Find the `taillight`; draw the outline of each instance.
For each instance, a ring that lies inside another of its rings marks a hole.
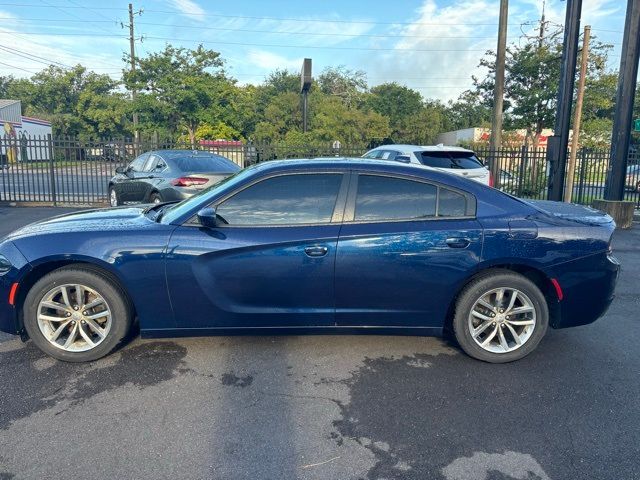
[[[202,185],[206,184],[209,180],[207,178],[195,177],[181,177],[171,181],[172,185],[180,187],[188,187],[193,186]]]
[[[494,180],[493,176],[491,172],[489,172],[489,185],[490,187],[494,187]]]

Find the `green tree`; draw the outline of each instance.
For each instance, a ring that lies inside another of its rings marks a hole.
[[[367,98],[367,105],[376,112],[388,118],[391,126],[391,136],[395,139],[408,139],[413,137],[407,135],[408,129],[413,130],[412,125],[418,121],[417,116],[423,109],[423,100],[420,93],[405,86],[404,87],[395,82],[381,84],[371,88],[370,93]]]
[[[533,146],[537,146],[543,129],[554,128],[562,51],[562,39],[558,31],[542,39],[533,39],[521,45],[512,45],[507,48],[505,79],[505,129],[525,129],[529,140]],[[489,72],[483,79],[474,78],[475,92],[487,107],[492,108],[495,71],[495,52],[488,52],[479,64]],[[590,46],[589,65],[590,82],[600,81],[599,77],[604,74],[604,66],[611,46],[594,40]],[[592,92],[586,89],[585,102],[597,103],[600,99],[595,98],[587,99],[598,95],[597,88]]]
[[[192,146],[195,144],[195,131],[208,111],[217,100],[223,100],[219,95],[231,81],[225,76],[222,60],[219,53],[205,48],[201,45],[194,49],[179,48],[167,45],[163,51],[136,58],[136,72],[123,70],[123,82],[129,90],[138,92],[133,107],[139,112],[141,121],[151,128],[163,123],[176,132],[185,128]]]
[[[360,107],[367,89],[366,74],[362,71],[355,71],[348,69],[344,66],[340,66],[335,68],[329,67],[325,68],[318,77],[316,82],[320,91],[326,95],[338,97],[348,108],[355,107]]]
[[[21,100],[24,114],[45,118],[52,122],[54,134],[76,136],[97,136],[122,134],[126,131],[128,124],[126,117],[126,101],[123,95],[117,91],[119,83],[108,76],[90,72],[80,65],[67,69],[51,66],[34,75],[29,79],[10,79],[4,81],[3,96]]]
[[[447,118],[447,129],[455,130],[478,127],[490,127],[492,115],[491,107],[484,101],[481,95],[477,91],[467,90],[461,94],[456,101],[449,101],[446,114]]]

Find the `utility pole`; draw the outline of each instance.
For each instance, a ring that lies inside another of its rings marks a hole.
[[[135,73],[136,68],[135,61],[135,47],[134,24],[134,17],[133,6],[130,2],[128,6],[129,18],[129,32],[130,52],[131,72]],[[135,144],[134,147],[137,155],[137,151],[139,143],[138,118],[138,114],[135,110],[133,113],[134,139]],[[136,92],[135,88],[131,91],[132,98],[135,102],[137,92]]]
[[[584,34],[581,58],[580,76],[578,86],[577,96],[574,114],[573,132],[569,162],[567,170],[567,176],[564,197],[564,202],[571,202],[573,189],[577,150],[578,150],[582,111],[587,70],[589,57],[589,47],[591,27],[588,25],[584,27]]]
[[[624,197],[627,164],[632,123],[632,118],[636,84],[638,72],[638,64],[640,56],[640,2],[636,0],[628,0],[619,74],[613,130],[611,145],[611,163],[605,191],[605,200],[622,201]]]
[[[553,136],[549,137],[547,149],[547,161],[550,166],[548,185],[548,200],[562,201],[563,197],[569,134],[577,58],[577,52],[578,48],[580,19],[582,7],[582,0],[567,0],[566,13],[564,28],[564,37],[559,89],[558,94],[556,119]]]
[[[505,76],[506,49],[508,14],[508,0],[500,0],[499,24],[497,48],[495,72],[495,79],[493,109],[493,115],[490,142],[490,150],[492,154],[490,158],[490,174],[493,180],[493,185],[497,188],[499,185],[500,174],[499,155],[499,150],[501,146],[501,142],[503,119],[503,107]]]

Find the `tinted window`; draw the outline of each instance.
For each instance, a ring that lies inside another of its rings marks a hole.
[[[239,170],[239,166],[224,157],[209,155],[192,155],[194,156],[177,157],[171,158],[177,169],[183,172],[206,173],[233,173]]]
[[[443,188],[439,188],[438,205],[438,217],[458,217],[466,215],[467,207],[466,197],[462,194]]]
[[[143,154],[138,157],[131,163],[129,167],[132,171],[137,172],[142,172],[145,164],[149,156],[149,154]]]
[[[372,221],[390,219],[413,219],[431,217],[435,216],[437,187],[431,184],[396,178],[366,175],[359,175],[355,209],[355,221]]]
[[[299,174],[273,177],[259,182],[239,192],[218,206],[217,213],[222,219],[232,225],[271,225],[327,223],[331,220],[342,178],[342,174]]]
[[[424,151],[422,152],[415,152],[423,165],[438,168],[465,169],[470,169],[485,168],[472,152],[432,152]]]

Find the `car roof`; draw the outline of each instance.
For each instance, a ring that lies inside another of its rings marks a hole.
[[[166,149],[162,150],[155,150],[146,153],[161,155],[160,156],[166,159],[169,159],[181,157],[221,157],[221,155],[212,152],[201,150],[197,150],[179,149],[175,150],[171,149]]]
[[[329,170],[333,168],[346,170],[351,169],[359,169],[377,173],[403,174],[420,177],[467,190],[476,190],[476,187],[486,187],[478,182],[450,173],[426,168],[421,165],[378,159],[373,159],[358,157],[353,158],[347,157],[330,157],[326,158],[273,160],[262,162],[249,168],[261,173],[266,174],[274,171],[313,170]]]
[[[464,152],[473,153],[473,151],[468,149],[463,148],[458,146],[447,146],[443,144],[434,145],[428,146],[415,145],[407,144],[391,144],[387,145],[382,145],[369,151],[378,150],[383,150],[394,149],[402,151],[404,153],[412,152],[417,150],[431,152],[445,152],[449,151]]]

